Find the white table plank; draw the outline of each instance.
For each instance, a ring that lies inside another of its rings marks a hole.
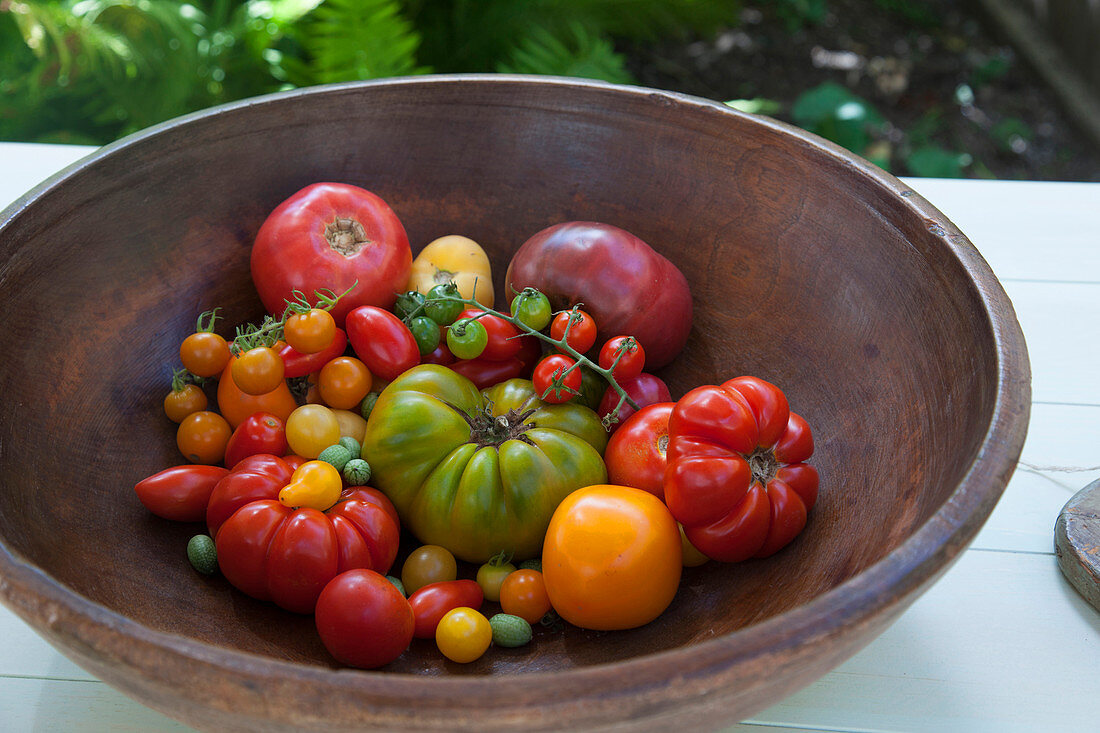
[[[49,176],[76,161],[95,151],[97,147],[53,144],[0,143],[0,209],[4,208]]]
[[[83,733],[189,733],[192,729],[134,701],[104,683],[97,681],[71,681],[28,678],[16,679],[6,678],[0,687],[0,729],[7,733],[49,733],[68,731]]]

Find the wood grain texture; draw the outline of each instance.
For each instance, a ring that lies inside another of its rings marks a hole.
[[[1054,544],[1059,567],[1071,584],[1092,606],[1100,611],[1100,479],[1082,489],[1067,502],[1060,513],[1055,524]]]
[[[1011,304],[982,258],[952,224],[904,184],[825,142],[784,125],[679,95],[579,81],[477,76],[384,81],[281,94],[170,122],[107,147],[8,209],[0,223],[0,284],[5,288],[2,380],[13,404],[0,415],[0,598],[76,663],[142,701],[200,728],[286,730],[319,726],[470,730],[706,726],[736,721],[798,689],[849,657],[882,630],[946,569],[976,533],[1003,491],[1023,444],[1030,401],[1028,357]],[[767,560],[692,569],[668,612],[648,627],[625,633],[542,632],[534,645],[458,667],[425,644],[417,644],[385,671],[339,670],[318,643],[311,621],[243,597],[219,579],[196,579],[180,552],[194,528],[151,518],[131,494],[135,481],[177,460],[170,427],[158,411],[179,340],[202,310],[221,304],[229,324],[259,316],[260,305],[248,278],[248,246],[265,213],[299,188],[318,180],[340,180],[373,189],[397,210],[416,250],[440,234],[463,233],[486,245],[500,281],[513,250],[532,233],[561,220],[598,220],[628,229],[679,265],[692,287],[696,316],[685,353],[662,372],[676,396],[694,386],[750,372],[778,384],[815,429],[823,491],[806,530],[789,548]]]

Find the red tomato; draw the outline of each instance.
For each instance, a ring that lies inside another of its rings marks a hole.
[[[568,337],[566,343],[579,353],[584,354],[595,344],[597,329],[594,319],[586,312],[578,309],[559,312],[551,322],[550,333],[552,338],[559,341],[565,336],[568,324]]]
[[[353,569],[337,575],[323,589],[316,604],[315,621],[318,633],[326,649],[341,663],[365,669],[373,669],[392,662],[407,649],[412,639],[414,624],[413,612],[407,600],[383,575],[368,569]]]
[[[481,315],[485,312],[476,308],[467,308],[460,313],[456,320],[481,316],[478,320],[486,329],[488,336],[488,343],[484,350],[478,358],[490,361],[504,361],[514,358],[520,352],[522,345],[520,338],[520,332],[509,322],[495,315]]]
[[[416,638],[434,638],[436,629],[441,618],[449,611],[459,607],[468,607],[478,610],[483,603],[483,591],[475,580],[452,580],[432,583],[424,586],[414,592],[408,599],[415,618],[415,627],[413,635]]]
[[[259,454],[243,458],[216,485],[210,495],[206,510],[206,519],[210,536],[215,539],[222,524],[239,508],[252,501],[277,497],[279,490],[289,482],[294,470],[286,461],[274,455]]]
[[[607,340],[601,348],[598,359],[599,366],[603,369],[611,369],[614,364],[612,374],[617,381],[633,379],[641,374],[645,361],[645,354],[640,344],[632,336],[618,336]]]
[[[471,380],[480,389],[484,389],[501,382],[521,376],[525,369],[525,364],[517,358],[510,359],[506,361],[487,361],[480,358],[467,360],[458,360],[445,366]]]
[[[324,512],[307,507],[291,508],[274,499],[262,499],[245,504],[222,524],[215,538],[219,566],[226,579],[241,591],[260,600],[270,600],[283,609],[298,613],[312,613],[320,593],[333,576],[348,570],[364,567],[384,574],[389,570],[396,556],[400,538],[400,527],[393,504],[380,492],[368,487],[356,487],[343,491],[337,503]]]
[[[377,195],[358,187],[340,183],[316,183],[297,192],[278,206],[267,218],[257,234],[251,253],[251,277],[266,308],[270,313],[282,314],[286,300],[294,300],[293,291],[298,290],[311,299],[315,291],[327,289],[338,295],[352,288],[330,311],[337,325],[341,326],[352,309],[365,304],[389,308],[409,281],[412,259],[406,232],[392,209]]]
[[[664,402],[646,406],[631,416],[610,436],[604,456],[607,467],[609,483],[641,489],[664,499],[663,481],[666,465],[666,453],[668,441],[668,421],[675,403]]]
[[[224,462],[227,468],[232,468],[246,457],[258,454],[280,455],[286,451],[287,447],[284,422],[274,415],[264,412],[257,412],[250,416],[236,428],[230,438],[226,448]]]
[[[535,392],[544,403],[555,404],[567,402],[580,392],[582,381],[582,373],[579,367],[574,368],[576,363],[572,358],[561,354],[553,354],[542,359],[535,367],[532,377]]]
[[[280,345],[278,352],[284,363],[284,378],[292,378],[306,376],[320,370],[327,362],[344,354],[347,344],[347,336],[345,330],[337,328],[332,341],[328,346],[319,352],[307,354],[298,351],[287,344]]]
[[[151,512],[161,518],[185,522],[202,521],[206,514],[207,505],[212,492],[219,481],[227,475],[228,470],[223,467],[191,464],[168,468],[139,481],[134,488],[141,503]]]
[[[420,363],[420,353],[415,339],[405,324],[390,312],[373,306],[361,306],[348,313],[346,322],[347,336],[356,355],[366,366],[370,373],[388,381]]]
[[[455,358],[451,353],[446,344],[445,337],[440,339],[440,342],[434,350],[421,356],[421,363],[442,365],[449,366],[455,362]]]
[[[651,404],[671,401],[671,394],[666,384],[660,378],[644,372],[633,379],[619,382],[620,385],[638,405],[639,409]],[[615,408],[621,397],[610,385],[605,392],[597,409],[597,414],[603,419]],[[624,402],[618,411],[618,421],[611,424],[610,429],[613,433],[635,411],[628,403]]]
[[[786,545],[803,529],[818,493],[818,475],[814,468],[804,463],[813,453],[813,440],[807,421],[790,411],[786,397],[775,385],[753,377],[737,377],[718,386],[696,387],[678,401],[670,416],[664,492],[666,503],[694,546],[709,557],[730,562],[771,555]]]

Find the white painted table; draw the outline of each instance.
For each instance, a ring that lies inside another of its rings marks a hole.
[[[732,729],[740,733],[772,731],[967,731],[1100,730],[1100,614],[1085,603],[1059,573],[1053,551],[1053,524],[1062,505],[1080,488],[1100,476],[1100,184],[959,181],[919,179],[908,182],[965,232],[989,262],[1012,299],[1027,340],[1033,372],[1032,419],[1020,466],[984,529],[951,570],[882,635],[859,654],[806,689]],[[0,607],[0,731],[184,731],[190,729],[136,703],[68,661],[6,608]],[[93,148],[0,143],[0,209],[59,169],[91,152]],[[1044,467],[1090,468],[1073,472],[1049,470]]]

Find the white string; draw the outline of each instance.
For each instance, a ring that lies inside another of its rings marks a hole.
[[[1100,466],[1086,467],[1054,466],[1041,466],[1032,464],[1021,460],[1018,465],[1034,472],[1049,472],[1074,473],[1100,471]]]

